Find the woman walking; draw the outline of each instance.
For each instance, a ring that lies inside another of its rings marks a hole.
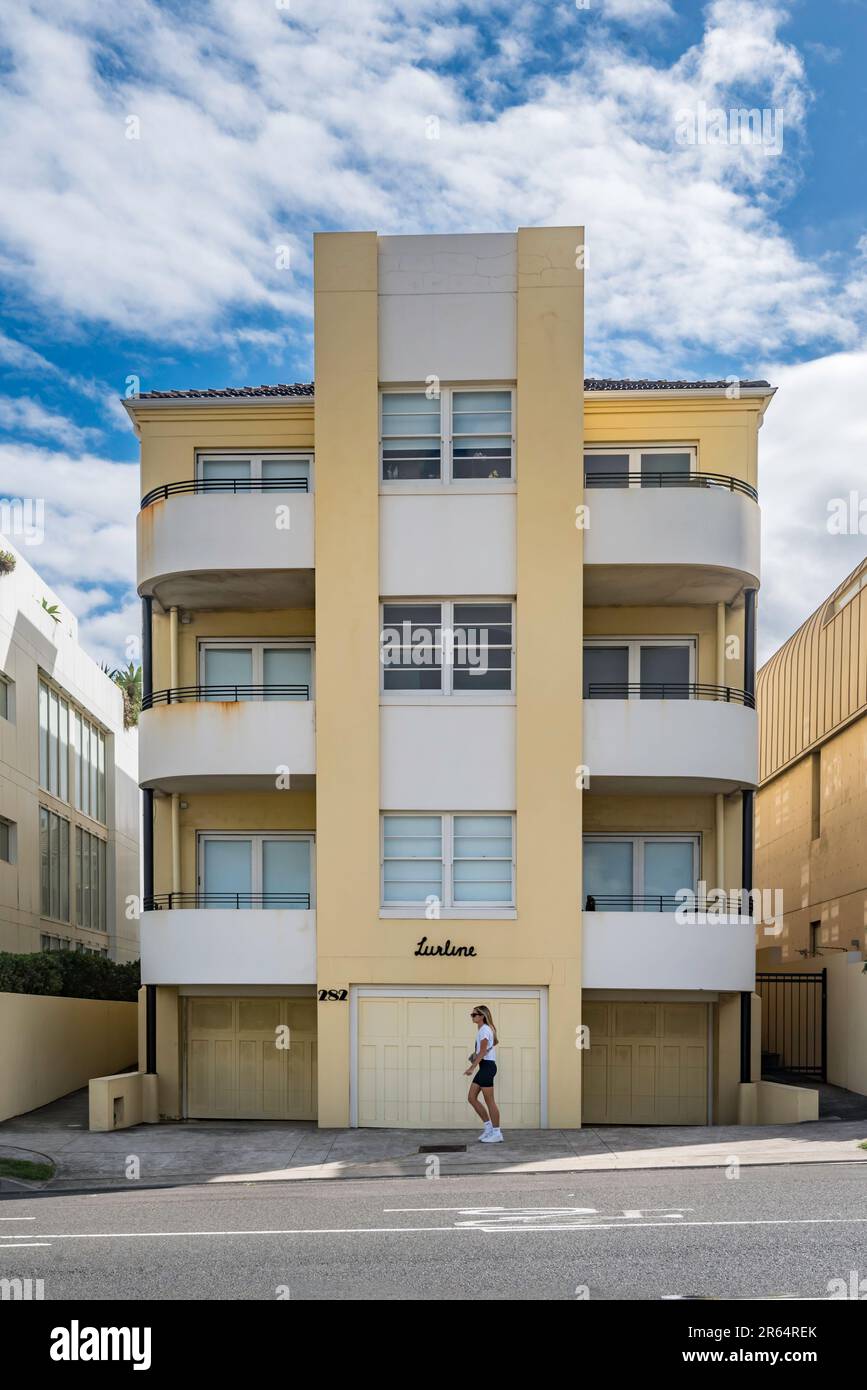
[[[499,1110],[494,1097],[494,1080],[497,1072],[496,1051],[498,1040],[490,1009],[484,1004],[472,1010],[471,1017],[477,1028],[475,1049],[470,1058],[471,1065],[464,1074],[469,1076],[477,1064],[478,1068],[468,1093],[469,1103],[485,1124],[479,1141],[491,1143],[503,1142]]]

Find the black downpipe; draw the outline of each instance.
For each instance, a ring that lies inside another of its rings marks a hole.
[[[153,789],[143,789],[142,827],[143,883],[144,903],[152,901],[154,893]],[[142,601],[142,696],[151,696],[153,692],[152,627],[152,599],[146,596]],[[149,1075],[157,1072],[156,1003],[156,985],[146,985],[146,1070]]]
[[[754,790],[744,790],[742,794],[742,885],[746,903],[750,902],[750,895],[754,886],[754,838],[755,794]],[[756,591],[748,588],[745,592],[744,629],[744,691],[755,702],[756,684]],[[741,1083],[752,1082],[751,1041],[752,1009],[751,992],[745,991],[741,993]]]

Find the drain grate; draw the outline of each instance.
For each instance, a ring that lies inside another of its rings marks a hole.
[[[452,1153],[466,1152],[467,1148],[466,1144],[444,1144],[440,1145],[428,1145],[420,1146],[418,1152],[422,1154],[429,1154]]]

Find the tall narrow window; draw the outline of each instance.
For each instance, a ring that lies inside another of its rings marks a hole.
[[[452,391],[452,477],[456,479],[509,479],[512,472],[512,435],[511,390],[498,391]]]
[[[69,822],[43,807],[39,808],[40,860],[40,883],[41,915],[63,921],[69,921],[69,884],[70,860]]]
[[[382,477],[387,480],[438,480],[441,472],[441,418],[439,398],[429,398],[425,392],[384,392],[382,396]]]

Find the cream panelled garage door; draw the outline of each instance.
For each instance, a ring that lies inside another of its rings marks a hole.
[[[471,997],[432,993],[422,996],[373,995],[360,991],[357,1000],[357,1124],[364,1127],[464,1128],[474,1123],[466,1098],[470,1079],[464,1076],[476,1034],[468,1015],[474,1003],[490,1004],[498,1034],[496,1094],[503,1128],[539,1128],[541,1121],[540,997],[493,997],[482,989]]]
[[[707,1124],[708,1019],[707,1004],[668,1002],[598,1002],[584,999],[583,1021],[589,1028],[589,1048],[583,1057],[583,1124]]]
[[[187,1114],[189,1118],[316,1119],[316,1002],[314,998],[222,997],[188,997],[186,1009],[186,1048]],[[277,1045],[288,1041],[288,1047]]]

